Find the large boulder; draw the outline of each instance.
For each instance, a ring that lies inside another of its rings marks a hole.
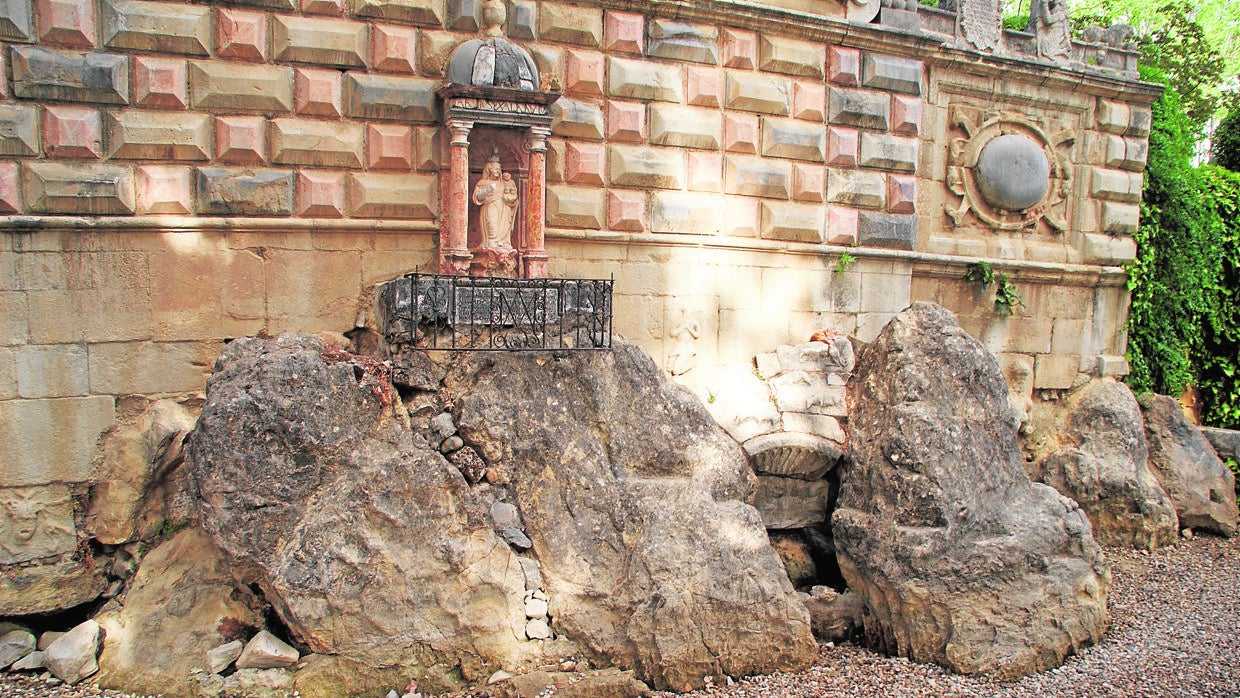
[[[1106,595],[1110,585],[1110,571],[1079,507],[1047,486],[1031,483],[1023,469],[1006,388],[996,359],[962,330],[949,312],[934,304],[918,303],[894,318],[862,356],[850,390],[852,462],[843,466],[838,504],[832,520],[839,563],[848,585],[865,600],[864,634],[877,649],[967,673],[990,673],[1003,679],[1052,668],[1080,647],[1097,641],[1107,629]]]
[[[1149,468],[1173,504],[1181,527],[1211,531],[1228,536],[1236,535],[1238,514],[1235,492],[1235,476],[1220,459],[1201,431],[1186,418],[1178,402],[1171,397],[1160,395],[1142,396],[1141,403],[1144,410],[1144,422],[1149,451]]]
[[[1092,382],[1070,393],[1058,408],[1057,425],[1043,434],[1043,439],[1057,446],[1034,464],[1031,475],[1077,502],[1090,519],[1095,539],[1105,545],[1151,549],[1175,542],[1179,531],[1175,509],[1148,466],[1148,448],[1139,405],[1128,387],[1112,378]]]

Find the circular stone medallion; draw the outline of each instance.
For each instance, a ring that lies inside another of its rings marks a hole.
[[[1040,202],[1048,192],[1050,169],[1048,160],[1043,148],[1027,136],[1010,134],[997,137],[984,145],[979,155],[975,170],[978,187],[983,198],[992,206],[1009,211],[1022,211]]]

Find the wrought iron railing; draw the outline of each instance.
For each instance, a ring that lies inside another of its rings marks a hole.
[[[384,284],[377,301],[381,324],[389,344],[407,344],[425,349],[488,350],[605,349],[611,346],[613,280],[553,279],[525,279],[427,274],[414,272]]]

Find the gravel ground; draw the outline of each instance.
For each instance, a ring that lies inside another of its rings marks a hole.
[[[1109,549],[1114,578],[1111,592],[1112,628],[1102,644],[1087,649],[1058,669],[1008,684],[950,674],[941,668],[885,657],[853,645],[821,645],[815,666],[803,672],[749,678],[680,696],[687,698],[826,698],[836,696],[852,698],[893,698],[1010,696],[1014,697],[1179,697],[1240,698],[1240,540],[1200,536],[1152,553]],[[19,698],[79,698],[83,696],[129,697],[87,686],[53,687],[34,676],[0,675],[0,696]],[[653,698],[672,698],[678,694],[656,693]]]

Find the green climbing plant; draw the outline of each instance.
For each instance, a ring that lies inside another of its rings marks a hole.
[[[844,251],[837,260],[834,266],[835,272],[842,273],[848,270],[856,261],[856,257],[850,253]]]
[[[995,272],[993,268],[988,262],[982,261],[968,263],[964,276],[965,280],[979,285],[981,291],[985,292],[993,282],[995,289],[994,306],[996,313],[1007,316],[1013,315],[1016,309],[1025,307],[1018,290],[1007,274],[1002,272]]]

